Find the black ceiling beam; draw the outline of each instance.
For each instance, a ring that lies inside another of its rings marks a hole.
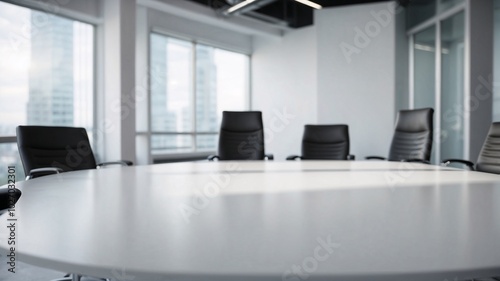
[[[289,27],[296,28],[307,26],[313,24],[313,10],[309,7],[295,1],[289,0],[281,0],[260,8],[260,9],[255,10],[256,12],[282,20],[287,22]]]
[[[270,17],[275,18],[281,21],[287,22],[289,27],[296,28],[305,27],[314,24],[314,9],[293,0],[278,0],[254,10],[254,12]],[[325,8],[332,7],[351,5],[385,2],[390,0],[311,0],[314,2],[319,4]],[[222,7],[227,7],[232,5],[227,1],[225,0],[185,0],[187,1],[196,2],[210,7],[214,9],[219,9]],[[400,1],[405,1],[410,2],[410,0],[397,0]]]

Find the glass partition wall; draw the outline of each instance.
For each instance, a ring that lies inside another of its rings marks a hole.
[[[465,119],[464,112],[464,55],[464,11],[446,19],[441,22],[441,44],[441,91],[440,96],[441,102],[440,107],[440,142],[441,146],[440,153],[440,159],[456,158],[465,159],[464,148]]]
[[[463,158],[466,154],[466,135],[465,96],[465,71],[465,2],[458,0],[440,0],[438,1],[424,1],[426,6],[418,7],[409,7],[407,12],[408,26],[413,27],[407,32],[410,39],[410,108],[418,108],[431,107],[435,109],[434,124],[434,139],[431,162],[436,163],[448,158]],[[427,18],[415,17],[415,13],[424,8],[427,12]]]
[[[436,80],[436,27],[433,26],[416,33],[413,37],[413,43],[412,45],[414,62],[413,79],[413,100],[414,108],[425,108],[427,107],[436,108],[435,94]],[[435,163],[436,155],[436,146],[434,145],[431,156],[431,161]]]

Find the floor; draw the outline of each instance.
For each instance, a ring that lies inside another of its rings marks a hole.
[[[0,281],[49,281],[55,279],[64,277],[65,273],[47,269],[34,266],[24,263],[17,261],[15,273],[8,272],[7,257],[4,255],[0,255]],[[99,279],[87,278],[82,278],[82,281],[96,281]]]
[[[34,266],[24,263],[20,262],[16,262],[16,273],[12,273],[6,270],[9,268],[6,266],[7,260],[6,256],[0,255],[0,281],[49,281],[54,279],[61,278],[65,275],[65,273],[47,269]],[[500,281],[500,277],[493,278],[475,279],[470,281]],[[123,281],[133,280],[135,278],[130,278],[128,275],[123,278],[117,278],[112,280]],[[101,280],[88,277],[84,277],[81,281],[96,281]]]

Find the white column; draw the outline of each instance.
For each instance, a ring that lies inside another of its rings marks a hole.
[[[135,67],[135,34],[136,0],[102,0],[104,23],[100,33],[102,54],[99,58],[97,64],[103,63],[101,84],[98,101],[104,104],[98,115],[98,129],[103,141],[102,160],[108,161],[122,159],[135,161]]]

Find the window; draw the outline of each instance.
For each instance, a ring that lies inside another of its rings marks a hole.
[[[15,164],[18,172],[18,179],[24,177],[15,142],[15,128],[19,125],[37,125],[78,126],[85,127],[91,135],[93,129],[94,77],[94,29],[92,25],[45,12],[0,2],[0,72],[0,184],[5,182],[6,171],[4,167]]]
[[[464,87],[465,71],[465,53],[464,49],[465,41],[465,13],[461,12],[442,21],[440,25],[441,43],[441,82],[440,105],[441,109],[440,128],[440,149],[441,159],[457,158],[462,159],[467,158],[464,152],[465,144],[465,116],[456,113],[456,108],[465,109],[464,99],[465,93]]]
[[[247,109],[249,81],[249,56],[220,49],[205,45],[152,33],[151,38],[151,54],[150,61],[152,77],[151,81],[150,118],[152,154],[159,155],[163,154],[208,151],[214,151],[217,145],[217,136],[223,110],[230,110],[238,111]]]
[[[413,35],[413,71],[413,92],[413,108],[423,108],[427,107],[436,108],[436,95],[435,91],[436,85],[436,26],[431,26]],[[436,163],[436,144],[434,148],[431,152],[431,162]]]

